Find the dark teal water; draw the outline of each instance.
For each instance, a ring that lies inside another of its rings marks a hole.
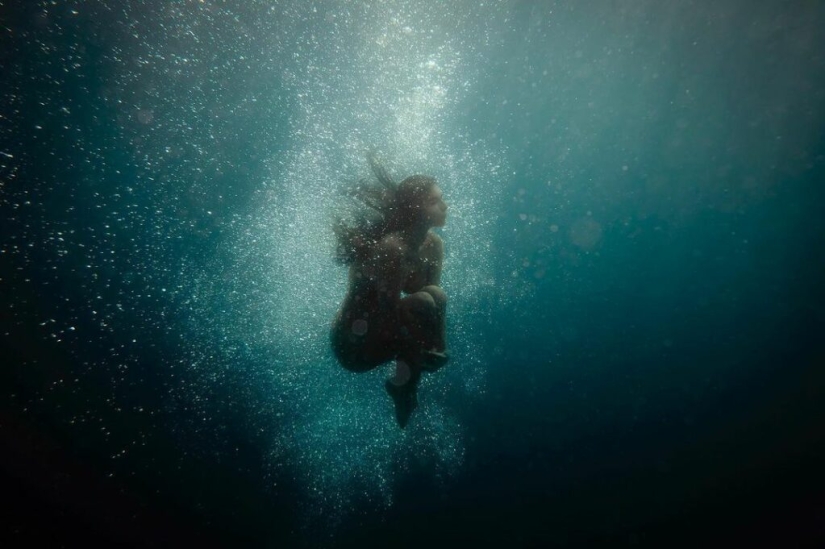
[[[491,2],[189,2],[79,1],[0,4],[0,342],[0,464],[9,519],[1,532],[4,545],[113,543],[139,547],[194,543],[217,547],[490,545],[531,546],[716,546],[763,541],[785,546],[815,546],[824,540],[824,313],[825,52],[820,36],[825,10],[818,2]],[[377,150],[393,177],[425,172],[437,177],[449,204],[443,286],[449,296],[448,333],[453,361],[421,384],[420,408],[405,431],[397,429],[382,385],[388,369],[353,376],[336,365],[328,347],[328,325],[343,294],[346,272],[332,262],[331,218],[347,209],[339,191],[367,173],[365,151]]]

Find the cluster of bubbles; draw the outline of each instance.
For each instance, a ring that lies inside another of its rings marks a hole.
[[[21,405],[76,400],[66,422],[98,430],[112,450],[112,472],[153,466],[155,458],[125,460],[124,455],[151,454],[151,431],[117,432],[121,414],[147,415],[178,435],[185,454],[203,452],[216,459],[229,459],[231,440],[253,439],[267,456],[267,482],[276,492],[284,484],[303,487],[305,517],[343,517],[361,501],[391,506],[397,483],[414,465],[445,481],[462,466],[466,446],[461,403],[483,394],[486,369],[484,327],[491,323],[496,284],[491,254],[497,202],[505,185],[503,152],[466,136],[473,134],[460,121],[466,99],[483,80],[484,51],[503,6],[438,5],[401,1],[354,3],[341,0],[312,5],[299,1],[252,1],[237,10],[212,0],[154,6],[149,2],[37,3],[32,30],[21,33],[39,73],[17,64],[8,93],[3,94],[4,136],[26,135],[18,147],[0,151],[2,201],[12,232],[1,251],[19,267],[14,281],[60,297],[37,314],[38,329],[74,356],[75,369],[50,382],[49,394]],[[330,323],[346,291],[346,269],[333,263],[332,219],[341,212],[344,188],[369,175],[365,154],[375,151],[395,180],[416,173],[435,176],[450,206],[447,225],[442,231],[447,253],[441,282],[449,297],[447,337],[453,358],[448,367],[422,380],[419,408],[405,431],[398,428],[383,383],[387,368],[356,376],[341,369],[328,346]],[[26,147],[44,152],[59,172],[25,186],[16,183],[28,159]],[[21,331],[29,324],[25,292],[14,298],[12,316]],[[25,85],[36,83],[37,116],[24,117]],[[265,162],[263,169],[245,165],[244,158]]]
[[[416,3],[388,2],[372,5],[353,5],[344,1],[315,8],[296,7],[280,11],[281,24],[304,30],[293,36],[296,62],[277,75],[295,98],[285,148],[271,152],[268,180],[262,183],[241,223],[232,223],[221,245],[221,264],[200,272],[185,269],[181,274],[193,291],[186,301],[191,359],[187,367],[196,380],[179,396],[209,415],[211,387],[244,363],[258,365],[244,374],[259,408],[249,420],[249,428],[268,431],[270,481],[275,488],[283,474],[305,487],[304,516],[333,522],[361,503],[391,505],[397,480],[412,466],[423,466],[443,480],[456,472],[464,460],[465,445],[459,401],[483,394],[485,363],[481,326],[490,321],[490,300],[495,284],[490,250],[497,197],[502,186],[499,154],[481,144],[468,142],[454,122],[456,109],[480,66],[466,59],[474,54],[461,32],[447,32],[443,22],[462,19],[450,8],[426,9]],[[368,176],[366,152],[375,152],[396,180],[418,172],[437,178],[450,205],[448,224],[443,230],[446,254],[442,284],[450,298],[447,336],[454,358],[449,367],[421,381],[420,406],[407,430],[398,429],[382,382],[391,372],[382,368],[357,376],[342,369],[331,354],[328,330],[346,290],[347,269],[333,263],[332,219],[342,211],[345,188]]]

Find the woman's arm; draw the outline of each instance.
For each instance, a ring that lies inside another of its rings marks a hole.
[[[444,247],[442,239],[436,233],[429,233],[430,244],[427,248],[427,255],[425,259],[428,268],[426,275],[425,286],[430,285],[440,286],[440,280],[444,255]]]
[[[368,263],[368,269],[369,275],[378,291],[379,306],[386,311],[396,309],[401,298],[401,293],[403,284],[401,263],[404,252],[403,243],[400,238],[394,235],[388,235],[377,244]]]

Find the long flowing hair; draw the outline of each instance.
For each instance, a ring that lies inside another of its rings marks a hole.
[[[333,228],[336,238],[335,258],[337,262],[346,265],[365,260],[369,257],[375,244],[388,234],[414,225],[418,220],[418,211],[424,198],[436,183],[434,178],[424,175],[414,175],[396,183],[374,155],[370,154],[367,158],[375,180],[362,179],[354,186],[345,190],[346,194],[357,201],[359,208],[354,222],[347,222],[340,218],[335,220]]]

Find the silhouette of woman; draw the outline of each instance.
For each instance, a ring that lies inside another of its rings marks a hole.
[[[336,260],[350,267],[347,293],[332,325],[331,338],[333,351],[343,367],[354,372],[367,371],[395,359],[396,369],[394,377],[386,381],[385,388],[394,401],[397,422],[404,428],[417,404],[416,390],[422,371],[435,371],[447,362],[445,335],[445,316],[447,297],[439,285],[443,259],[443,242],[431,229],[445,225],[447,206],[434,178],[422,175],[413,175],[396,184],[381,165],[371,155],[368,159],[377,182],[362,181],[348,193],[373,212],[371,217],[363,216],[352,226],[338,220],[334,226],[337,241]]]

